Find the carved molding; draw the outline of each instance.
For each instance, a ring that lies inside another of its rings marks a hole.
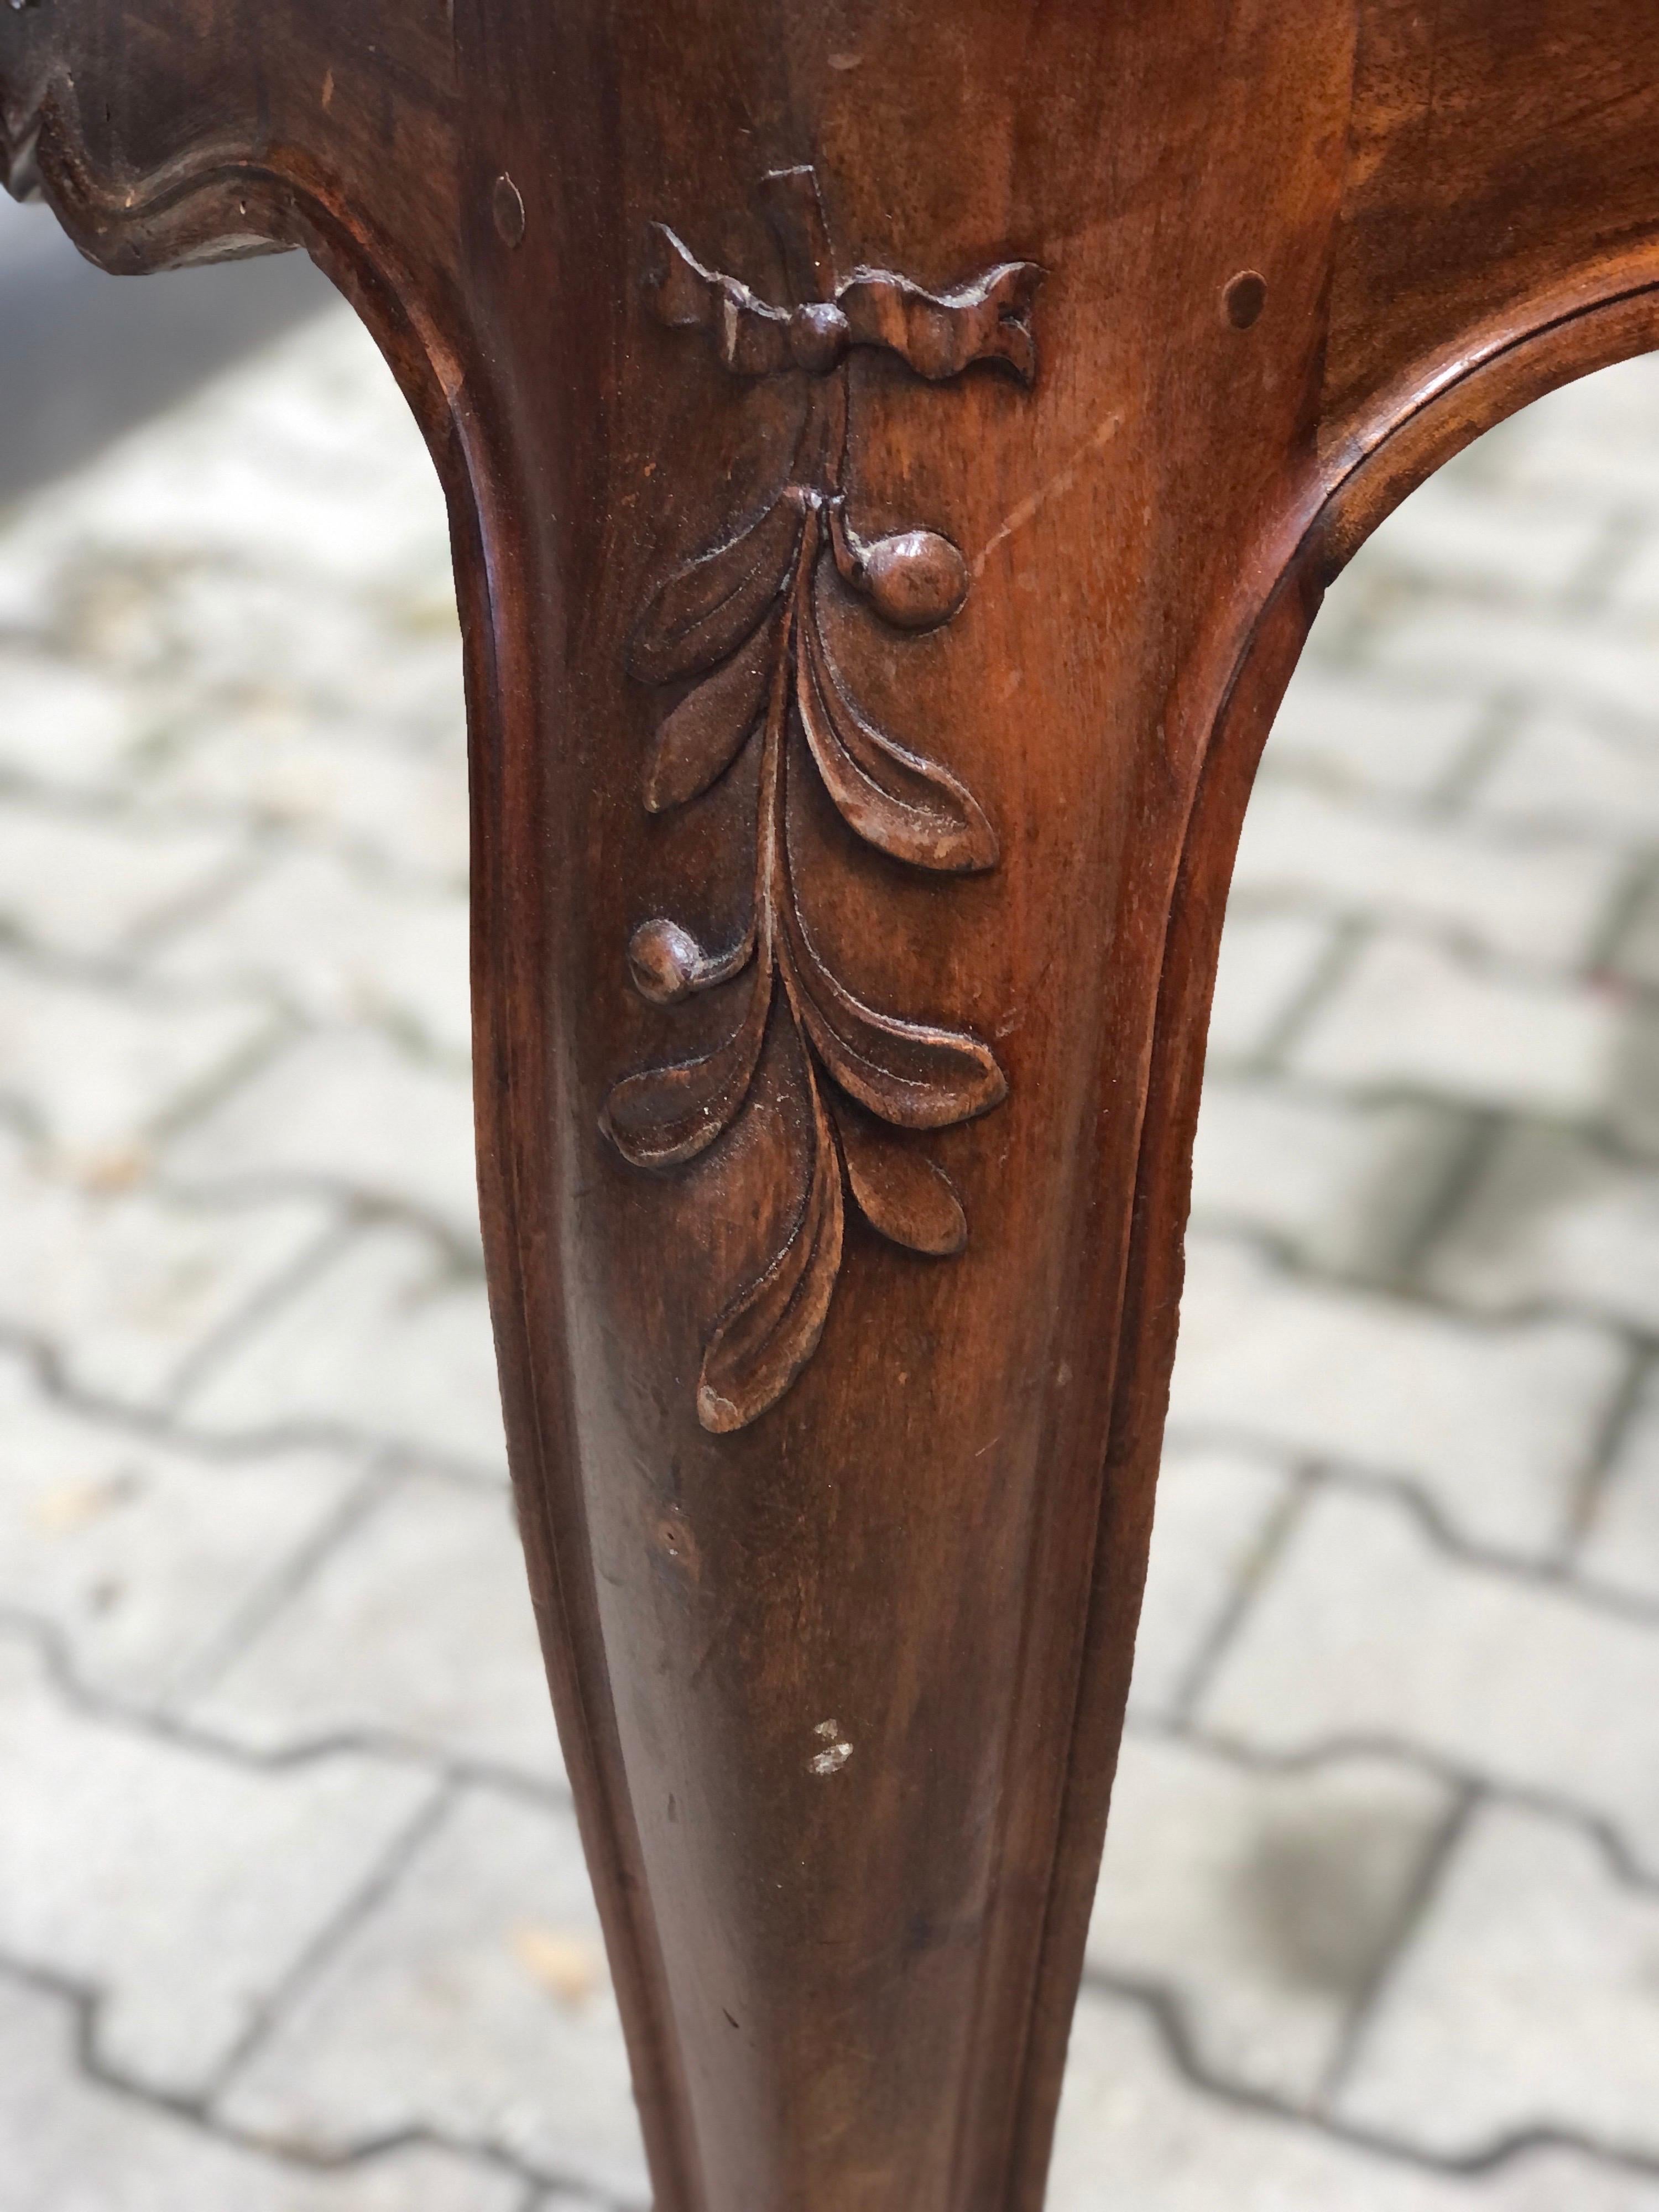
[[[796,297],[789,308],[772,307],[732,277],[704,269],[665,226],[653,228],[661,260],[650,282],[655,312],[668,326],[706,331],[726,368],[745,377],[798,371],[811,380],[807,415],[787,481],[761,517],[668,578],[651,599],[630,642],[629,666],[641,683],[691,685],[656,730],[644,772],[644,804],[655,813],[691,804],[720,779],[752,741],[761,745],[751,915],[737,942],[711,952],[675,921],[654,916],[635,929],[628,951],[634,981],[647,1000],[666,1006],[716,986],[744,982],[743,1010],[727,1039],[706,1057],[626,1076],[609,1094],[601,1124],[623,1158],[640,1168],[669,1170],[707,1151],[744,1113],[774,1018],[788,1024],[809,1152],[800,1204],[781,1249],[726,1309],[706,1345],[696,1397],[700,1420],[716,1433],[746,1426],[785,1394],[817,1346],[842,1266],[846,1192],[872,1226],[898,1246],[938,1258],[961,1253],[969,1232],[960,1199],[939,1168],[892,1133],[941,1129],[990,1111],[1007,1095],[1005,1076],[989,1047],[972,1035],[902,1019],[866,1005],[824,963],[812,945],[788,832],[788,779],[811,769],[851,831],[891,858],[921,870],[966,874],[997,866],[997,836],[974,795],[950,771],[895,740],[863,714],[827,647],[820,605],[828,569],[885,625],[915,633],[946,624],[963,605],[970,580],[961,551],[940,532],[919,527],[866,542],[847,514],[848,353],[857,345],[887,348],[930,381],[956,377],[976,362],[1000,363],[1029,386],[1036,369],[1030,308],[1042,271],[1031,262],[1005,263],[950,293],[933,295],[899,275],[860,268],[839,283],[814,171],[803,167],[765,178],[766,208]]]

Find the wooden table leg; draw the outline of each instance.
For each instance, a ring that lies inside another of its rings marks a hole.
[[[1327,577],[1395,496],[1476,429],[1553,381],[1653,342],[1659,183],[1659,21],[1615,0],[1171,0],[1159,7],[1021,0],[16,0],[0,17],[0,100],[14,183],[44,187],[86,249],[118,268],[298,243],[315,253],[372,325],[417,410],[449,491],[470,659],[479,1170],[510,1449],[556,1699],[609,1936],[662,2212],[986,2212],[1038,2203],[1127,1680],[1176,1321],[1188,1155],[1225,883],[1254,762]]]

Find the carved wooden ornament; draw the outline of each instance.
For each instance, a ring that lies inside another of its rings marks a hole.
[[[963,1250],[969,1229],[959,1198],[939,1167],[885,1132],[940,1129],[989,1111],[1006,1097],[1006,1078],[989,1047],[972,1035],[902,1019],[865,1005],[816,953],[789,843],[788,778],[809,762],[848,829],[890,857],[918,868],[957,874],[994,868],[998,840],[981,805],[957,777],[878,729],[858,708],[827,647],[819,604],[828,570],[890,627],[923,632],[950,622],[966,600],[969,573],[958,547],[933,529],[914,528],[866,543],[847,516],[848,352],[859,344],[889,349],[931,381],[955,377],[976,362],[1002,363],[1029,386],[1036,368],[1030,313],[1042,270],[1031,262],[1008,262],[945,295],[930,295],[902,276],[862,269],[838,284],[815,171],[796,167],[764,178],[765,204],[797,297],[790,310],[771,307],[732,277],[703,269],[671,229],[654,227],[663,258],[650,281],[656,313],[669,326],[708,330],[726,368],[746,376],[799,370],[811,380],[808,408],[787,481],[759,519],[668,578],[651,599],[630,642],[630,671],[650,685],[692,684],[657,729],[644,774],[644,803],[654,813],[692,803],[721,778],[752,740],[762,745],[750,916],[735,943],[711,952],[672,919],[649,918],[633,933],[629,964],[640,993],[660,1006],[741,980],[746,992],[730,1036],[708,1056],[626,1076],[608,1096],[601,1126],[630,1164],[667,1170],[705,1152],[744,1112],[775,1010],[789,1024],[810,1135],[806,1185],[781,1249],[726,1310],[706,1346],[696,1395],[700,1421],[716,1433],[746,1426],[787,1392],[819,1342],[842,1261],[845,1189],[875,1231],[912,1252],[941,1258]]]
[[[450,500],[471,714],[475,1035],[482,1218],[519,1522],[633,2068],[658,2212],[1039,2212],[1128,1686],[1174,1345],[1205,1029],[1234,850],[1257,757],[1324,586],[1392,504],[1472,436],[1569,376],[1659,344],[1659,9],[1629,0],[0,0],[0,174],[44,194],[89,254],[122,270],[303,245],[371,325],[418,415]],[[729,541],[660,584],[638,522],[647,489],[669,508],[792,435],[806,421],[778,495],[687,538]],[[788,277],[781,304],[703,264],[653,216],[744,206],[761,173]],[[884,270],[837,272],[804,145],[816,149],[847,233],[983,276],[940,295]],[[954,616],[969,570],[937,529],[863,540],[848,509],[949,483],[947,521],[977,580],[970,618],[912,650],[902,635]],[[965,1222],[919,1133],[990,1109],[1005,1074],[966,1023],[994,1032],[1019,1109],[935,1140],[976,1160],[972,1258],[930,1270],[907,1255],[958,1249]],[[861,1289],[798,1391],[836,1283],[848,1194],[893,1243],[860,1239]],[[615,969],[631,933],[636,981],[685,1048],[651,1074]],[[1043,376],[1033,385],[1035,264],[986,265],[1011,239],[1042,261]],[[670,902],[646,897],[642,868],[665,848],[690,853]],[[870,715],[874,684],[909,663],[904,706]],[[1085,2038],[1079,2095],[1112,2094]],[[1069,2169],[1066,2201],[1109,2185]],[[625,1160],[682,1178],[653,1190]]]

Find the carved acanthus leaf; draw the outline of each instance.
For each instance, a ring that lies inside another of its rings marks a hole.
[[[688,803],[711,786],[729,768],[763,718],[780,651],[782,613],[775,610],[732,655],[692,690],[659,726],[649,757],[645,779],[646,805],[656,813]]]
[[[864,719],[848,696],[823,644],[815,605],[802,609],[797,652],[797,695],[801,724],[824,787],[849,826],[870,844],[915,866],[950,872],[974,872],[993,868],[999,856],[995,835],[983,811],[963,785],[948,771],[906,750]]]
[[[633,673],[642,681],[659,685],[701,673],[725,659],[749,638],[765,612],[779,599],[793,568],[805,519],[801,502],[786,492],[753,524],[668,579],[649,605],[632,641],[629,659]]]
[[[699,1417],[714,1432],[729,1432],[745,1425],[777,1401],[790,1386],[816,1349],[826,1321],[841,1267],[844,1231],[842,1164],[834,1133],[809,1062],[805,1077],[811,1109],[811,1167],[805,1206],[783,1248],[761,1278],[744,1292],[717,1324],[703,1358],[697,1395]]]
[[[968,1221],[957,1194],[942,1171],[922,1153],[884,1135],[852,1112],[836,1116],[849,1187],[863,1217],[885,1238],[905,1248],[928,1256],[951,1257],[966,1248]]]
[[[872,1113],[896,1127],[914,1130],[945,1128],[989,1111],[1006,1097],[1006,1079],[989,1048],[969,1034],[905,1022],[866,1006],[823,965],[811,948],[792,902],[787,902],[782,917],[787,981],[793,1006],[817,1053],[837,1084]]]
[[[685,1164],[708,1148],[731,1124],[748,1097],[757,1065],[771,1003],[773,976],[769,958],[753,975],[749,1005],[740,1024],[713,1053],[693,1061],[648,1070],[624,1079],[612,1088],[605,1109],[604,1127],[619,1151],[633,1165],[661,1170]]]

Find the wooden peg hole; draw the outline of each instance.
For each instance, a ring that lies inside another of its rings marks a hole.
[[[1240,331],[1248,330],[1256,323],[1264,309],[1267,295],[1267,281],[1260,273],[1253,270],[1246,270],[1235,276],[1224,288],[1222,304],[1225,319],[1232,328]]]
[[[497,179],[493,190],[492,206],[495,226],[503,242],[511,248],[522,244],[526,230],[526,213],[522,196],[511,177],[504,173]]]

